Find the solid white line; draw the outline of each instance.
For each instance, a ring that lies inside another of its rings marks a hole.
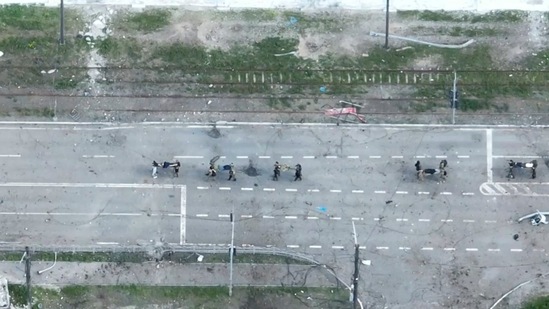
[[[116,242],[96,242],[97,245],[117,245],[120,243]]]
[[[250,188],[244,187],[240,189],[243,191],[253,191],[253,188]]]
[[[488,249],[489,252],[498,252],[501,250],[499,249]]]
[[[536,159],[547,158],[548,156],[531,156],[525,155],[525,156],[507,155],[509,156],[503,155],[492,155],[492,158],[496,158],[500,159],[502,158],[515,159]]]
[[[466,251],[478,251],[478,248],[466,248]]]
[[[308,216],[307,219],[310,220],[316,220],[320,218],[313,216],[312,216]]]
[[[313,159],[316,157],[314,156],[303,156],[303,159]]]
[[[310,245],[309,248],[314,249],[320,249],[323,247],[319,245]]]
[[[297,216],[285,216],[285,219],[297,219]]]
[[[26,215],[31,216],[143,216],[143,213],[79,213],[57,212],[0,212],[0,215],[13,215],[22,216]],[[162,214],[165,216],[170,216],[170,214]],[[177,213],[176,216],[180,216]],[[150,215],[155,216],[156,214]]]
[[[402,250],[408,251],[406,250],[411,250],[411,248],[409,247],[400,247],[397,249]]]
[[[336,190],[330,190],[331,193],[340,193],[343,191],[339,190],[335,189]]]
[[[297,192],[297,189],[287,188],[286,187],[285,191],[290,192]]]
[[[424,247],[422,248],[421,249],[421,250],[426,251],[433,251],[433,248],[431,247]]]
[[[364,191],[362,190],[352,190],[352,193],[364,193]]]
[[[230,218],[230,215],[226,214],[218,214],[218,217],[221,218]]]
[[[422,222],[430,222],[430,219],[420,219],[417,221]]]
[[[229,187],[219,187],[219,190],[229,191],[232,189]]]
[[[344,246],[340,246],[334,245],[333,244],[332,249],[344,249]]]
[[[22,156],[19,154],[6,154],[4,155],[0,155],[0,157],[5,158],[19,158]]]
[[[472,196],[476,194],[472,192],[463,192],[462,195],[468,196]]]
[[[287,245],[287,248],[299,248],[299,245]]]
[[[459,155],[456,157],[461,158],[470,158],[470,156],[468,155]]]
[[[341,217],[330,217],[330,220],[341,220]]]
[[[376,247],[377,250],[387,250],[390,248],[388,247]]]
[[[442,192],[439,194],[444,195],[452,195],[452,192]]]
[[[493,170],[492,172],[493,164],[493,130],[491,129],[486,129],[486,137],[487,157],[487,182],[492,184],[493,180]]]
[[[406,191],[396,191],[396,194],[408,194],[408,192]]]
[[[248,159],[248,156],[236,156],[237,159]]]
[[[196,217],[208,217],[208,214],[196,214]]]
[[[418,192],[419,195],[427,195],[431,193],[428,192]]]
[[[320,192],[320,190],[318,189],[309,189],[306,191],[311,192]]]
[[[205,157],[201,156],[174,156],[174,158],[179,159],[202,159]]]
[[[263,188],[263,191],[275,191],[275,189],[273,188]]]
[[[374,193],[379,194],[384,194],[387,192],[385,191],[374,191]]]
[[[511,252],[521,252],[524,250],[520,249],[510,249]]]
[[[401,159],[404,157],[402,156],[391,156],[391,158],[395,159],[399,158],[397,159]]]
[[[263,214],[263,219],[274,219],[274,216],[264,215]]]
[[[330,156],[332,155],[328,156],[325,156],[325,158],[330,159],[336,159],[339,157],[335,156]]]
[[[196,188],[199,190],[206,190],[210,188],[208,187],[200,187],[200,186]]]
[[[162,184],[135,184],[113,183],[23,183],[13,182],[11,183],[0,183],[0,187],[57,187],[80,188],[126,188],[159,189],[171,189],[184,187],[182,185]]]
[[[251,218],[254,216],[250,215],[241,215],[241,218]]]
[[[270,156],[260,156],[257,158],[264,159],[269,159],[272,157]]]
[[[291,159],[294,157],[292,156],[281,156],[281,159]]]
[[[445,155],[436,155],[435,158],[440,159],[444,159],[448,157]]]
[[[453,248],[444,248],[444,251],[454,251],[457,249]]]
[[[468,220],[466,219],[462,221],[465,223],[473,223],[476,221],[474,220]]]
[[[180,190],[180,215],[181,213],[180,222],[180,245],[181,245],[185,244],[186,240],[186,186],[182,186]]]
[[[381,158],[381,156],[369,156],[370,159],[377,159]]]
[[[348,159],[359,159],[359,156],[347,156]]]

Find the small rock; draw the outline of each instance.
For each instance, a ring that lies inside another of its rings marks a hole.
[[[0,56],[1,58],[4,54],[1,50],[0,52]]]
[[[51,69],[46,73],[51,74],[52,74],[56,72],[58,70],[56,69]]]
[[[44,70],[41,71],[42,74],[46,74],[46,71]]]

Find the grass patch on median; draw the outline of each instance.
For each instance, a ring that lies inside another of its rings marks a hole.
[[[68,286],[57,289],[50,289],[39,287],[33,287],[33,308],[94,308],[100,303],[102,307],[149,306],[153,305],[160,306],[212,309],[216,308],[270,308],[273,304],[277,304],[277,308],[303,309],[308,308],[331,308],[336,309],[349,307],[348,296],[348,291],[338,288],[275,287],[267,288],[241,287],[233,287],[233,297],[228,297],[228,287],[172,287],[127,285],[125,286]],[[14,304],[19,306],[24,305],[26,298],[26,287],[22,285],[10,285],[10,293]]]
[[[116,16],[113,22],[113,27],[116,31],[137,32],[151,33],[162,29],[171,23],[172,10],[162,9],[154,9],[152,10],[146,10],[142,12],[129,12],[122,14]]]

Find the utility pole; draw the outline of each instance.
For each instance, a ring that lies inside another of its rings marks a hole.
[[[453,90],[452,93],[452,124],[455,124],[455,113],[456,109],[457,93],[457,74],[455,70],[454,72]]]
[[[27,305],[29,309],[32,309],[32,302],[31,283],[31,273],[30,275],[31,269],[31,264],[29,248],[27,245],[25,248],[25,272],[26,276],[27,296]]]
[[[64,1],[62,0],[60,0],[60,34],[59,43],[60,45],[64,45],[65,41],[64,43]]]
[[[233,212],[234,212],[234,204],[233,206],[233,210],[230,215],[230,219],[232,227],[231,238],[231,244],[229,252],[230,254],[230,268],[229,297],[232,297],[233,281],[233,257],[235,252],[234,251],[234,235],[235,225]]]
[[[389,26],[389,4],[390,0],[387,0],[386,3],[386,22],[385,39],[385,49],[386,49],[390,48],[388,46]]]
[[[354,221],[352,222],[353,228],[353,232],[355,244],[355,256],[354,267],[355,267],[354,271],[353,280],[352,287],[353,285],[353,309],[357,309],[358,301],[358,290],[359,268],[359,247],[357,239],[356,229],[355,226]]]

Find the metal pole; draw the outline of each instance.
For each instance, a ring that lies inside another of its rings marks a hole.
[[[354,222],[352,222],[353,228],[353,232],[355,244],[355,261],[354,266],[355,266],[353,278],[353,309],[357,309],[358,299],[358,288],[359,266],[359,246],[357,240],[357,236]]]
[[[64,45],[65,41],[64,43],[64,2],[65,1],[61,0],[60,5],[60,34],[59,43],[60,45]]]
[[[27,304],[29,309],[33,308],[32,307],[32,303],[31,282],[31,273],[30,275],[31,269],[31,264],[29,248],[27,245],[25,248],[25,272],[26,276],[27,296]]]
[[[233,283],[233,265],[234,245],[234,233],[235,225],[233,213],[231,212],[230,217],[232,227],[231,238],[230,257],[230,274],[229,293],[229,297],[233,296],[232,295]],[[233,206],[233,211],[234,213],[234,204]]]
[[[387,0],[386,3],[386,21],[385,38],[385,47],[386,49],[390,48],[388,46],[389,26],[389,4],[390,0]]]
[[[452,107],[452,124],[455,124],[455,118],[456,104],[457,84],[457,74],[455,70],[454,72],[453,90]]]

